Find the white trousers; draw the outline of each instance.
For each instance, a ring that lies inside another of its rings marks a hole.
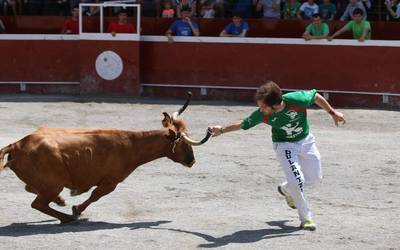
[[[301,222],[313,218],[304,192],[305,186],[311,184],[319,182],[322,178],[320,154],[315,144],[315,138],[311,133],[304,139],[297,142],[292,142],[272,143],[278,159],[285,174],[287,181],[282,184],[283,191],[289,194],[293,197]]]

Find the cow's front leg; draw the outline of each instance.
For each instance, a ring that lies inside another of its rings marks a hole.
[[[48,215],[58,219],[63,223],[67,223],[76,220],[75,216],[68,215],[51,208],[49,204],[52,200],[45,197],[39,194],[32,203],[31,207],[40,211]]]
[[[97,201],[98,200],[103,196],[108,194],[114,190],[116,189],[117,184],[113,183],[108,183],[106,184],[101,184],[94,189],[91,194],[89,198],[81,204],[76,206],[72,206],[72,211],[74,216],[80,216],[83,211],[92,203]]]

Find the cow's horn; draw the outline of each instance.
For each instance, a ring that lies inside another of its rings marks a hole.
[[[188,105],[189,105],[192,95],[193,94],[189,91],[187,94],[187,98],[185,104],[177,111],[172,114],[172,119],[176,120],[179,115],[184,112]]]
[[[184,133],[182,133],[182,138],[189,144],[195,146],[201,145],[203,144],[211,137],[212,133],[211,129],[207,129],[207,133],[205,137],[201,140],[199,141],[194,140],[189,137]]]

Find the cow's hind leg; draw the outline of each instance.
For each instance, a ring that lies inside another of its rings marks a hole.
[[[95,202],[101,198],[103,196],[108,194],[114,190],[116,189],[117,184],[113,183],[108,183],[106,184],[102,184],[98,186],[92,191],[91,195],[86,201],[79,205],[75,206],[72,207],[72,211],[74,216],[79,216],[91,203]]]
[[[76,220],[76,217],[71,215],[66,214],[58,211],[50,207],[49,204],[53,199],[50,199],[45,197],[38,194],[38,195],[33,202],[32,201],[31,207],[36,209],[48,215],[58,219],[63,223],[67,223]]]
[[[58,206],[62,206],[62,207],[66,206],[66,202],[65,201],[62,197],[58,195],[54,200],[53,198],[52,202],[56,203]],[[26,191],[34,194],[38,194],[38,192],[32,187],[28,185],[26,185],[25,188]]]

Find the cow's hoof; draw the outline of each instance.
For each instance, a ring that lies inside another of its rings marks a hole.
[[[77,217],[73,216],[66,216],[66,217],[61,220],[60,219],[61,224],[65,224],[73,222],[77,220]]]
[[[72,212],[74,217],[77,218],[81,215],[81,213],[78,208],[78,206],[72,206]]]
[[[59,199],[53,202],[57,204],[57,205],[61,207],[65,207],[66,205],[66,204],[65,200],[61,199]]]

